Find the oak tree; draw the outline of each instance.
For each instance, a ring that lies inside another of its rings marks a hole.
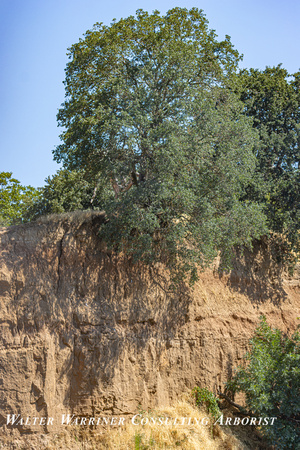
[[[109,220],[100,231],[110,248],[124,252],[134,259],[150,263],[161,261],[168,265],[174,276],[183,277],[188,274],[191,280],[196,279],[196,265],[206,266],[219,251],[227,260],[234,245],[242,244],[251,245],[252,239],[261,235],[266,228],[260,206],[249,200],[241,200],[255,168],[255,156],[252,150],[257,138],[250,119],[243,115],[243,107],[230,85],[231,74],[235,72],[240,56],[233,47],[228,36],[222,41],[210,30],[203,12],[197,9],[173,8],[163,16],[156,10],[151,14],[140,10],[133,16],[113,22],[109,27],[99,22],[77,43],[70,48],[65,80],[66,98],[58,114],[58,124],[65,128],[61,136],[62,142],[54,151],[54,158],[67,169],[82,171],[89,180],[99,180],[111,190],[103,205]]]

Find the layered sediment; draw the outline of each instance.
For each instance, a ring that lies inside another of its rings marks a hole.
[[[194,289],[182,288],[175,292],[168,290],[167,275],[160,267],[155,275],[148,269],[107,252],[98,235],[99,226],[105,221],[103,213],[80,213],[50,218],[36,223],[1,229],[0,238],[0,432],[6,432],[7,415],[18,414],[25,419],[37,417],[26,425],[19,423],[18,428],[21,432],[51,432],[54,428],[49,418],[55,420],[55,431],[62,425],[60,419],[64,413],[82,417],[124,417],[136,414],[140,410],[169,405],[196,385],[222,391],[234,368],[241,363],[261,314],[266,315],[269,324],[289,333],[296,329],[300,312],[300,273],[297,267],[293,277],[284,277],[269,255],[267,246],[260,243],[253,252],[236,259],[233,271],[225,276],[215,267],[202,273]]]

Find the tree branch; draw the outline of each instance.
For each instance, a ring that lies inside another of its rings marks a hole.
[[[92,197],[90,201],[90,202],[92,205],[96,196],[97,190],[98,189],[97,184],[94,189]]]
[[[219,397],[223,398],[229,403],[236,408],[243,414],[252,417],[254,417],[254,415],[246,410],[245,409],[244,407],[238,404],[233,401],[225,394],[218,391],[217,390],[217,395],[218,393]]]
[[[113,189],[115,193],[115,198],[117,199],[119,196],[120,192],[126,192],[131,188],[134,183],[135,185],[134,181],[133,176],[131,176],[131,180],[126,184],[125,183],[121,184],[119,184],[117,179],[113,178],[110,178],[110,181]]]

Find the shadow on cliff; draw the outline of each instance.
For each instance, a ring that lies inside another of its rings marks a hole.
[[[93,408],[113,411],[119,400],[112,388],[116,376],[122,393],[127,392],[133,376],[138,369],[140,379],[147,379],[154,367],[159,365],[161,356],[169,342],[175,338],[183,325],[188,321],[189,309],[192,297],[187,287],[181,286],[174,292],[168,290],[169,281],[164,269],[158,270],[159,276],[154,276],[150,269],[139,264],[133,264],[124,257],[116,256],[106,251],[98,235],[99,226],[106,220],[103,212],[91,211],[49,216],[32,223],[8,228],[1,233],[1,255],[3,266],[11,281],[3,281],[2,294],[10,298],[10,334],[17,335],[38,353],[45,353],[48,359],[45,363],[48,368],[55,360],[57,385],[62,387],[59,402],[74,409],[90,412]],[[42,380],[47,376],[37,367],[32,369]],[[55,347],[57,353],[50,362],[49,347]],[[97,405],[93,404],[94,393],[97,398]]]
[[[283,265],[277,261],[272,252],[266,238],[261,240],[255,240],[252,251],[246,248],[241,251],[241,249],[237,249],[232,262],[232,268],[229,272],[223,269],[221,261],[217,270],[220,278],[226,277],[228,285],[234,290],[247,296],[253,303],[258,305],[270,300],[274,305],[278,306],[287,299],[287,294],[284,289],[282,281],[284,270]]]
[[[115,379],[121,392],[127,392],[131,382],[138,376],[145,380],[155,372],[154,368],[159,366],[161,356],[169,342],[177,336],[180,329],[188,320],[189,305],[193,299],[185,286],[178,287],[177,291],[171,293],[168,289],[169,280],[161,274],[159,282],[151,277],[151,270],[139,264],[133,264],[126,259],[103,253],[98,253],[98,277],[94,282],[97,287],[93,299],[90,303],[90,308],[95,312],[88,318],[78,310],[73,313],[73,325],[78,332],[74,345],[74,357],[71,390],[72,405],[78,407],[78,403],[89,402],[91,397],[97,397],[97,405],[93,405],[96,412],[106,410],[113,412],[118,406],[119,398],[109,389]]]

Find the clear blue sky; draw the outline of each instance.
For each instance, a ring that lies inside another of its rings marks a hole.
[[[140,8],[151,12],[156,8],[164,14],[168,9],[177,6],[189,8],[196,7],[203,9],[211,28],[215,29],[220,39],[226,34],[230,35],[232,42],[239,52],[245,54],[241,67],[252,67],[261,69],[281,63],[291,73],[298,71],[300,67],[300,0],[176,0],[136,0],[127,2],[118,0],[0,0],[0,57],[1,61],[0,82],[0,151],[1,158],[0,171],[9,171],[25,185],[42,186],[46,177],[55,173],[59,166],[53,161],[52,150],[59,142],[59,129],[56,123],[57,111],[64,99],[64,69],[67,63],[66,50],[97,22],[110,24],[113,18],[117,19],[133,14]]]

